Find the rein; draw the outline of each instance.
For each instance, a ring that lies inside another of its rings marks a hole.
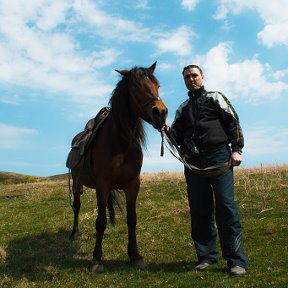
[[[187,162],[183,154],[175,140],[172,136],[168,129],[165,128],[164,131],[161,131],[161,149],[160,156],[164,156],[164,144],[168,149],[173,156],[177,159],[184,164],[184,166],[192,171],[192,172],[197,173],[204,176],[215,176],[223,173],[230,168],[231,164],[230,161],[224,162],[226,163],[221,163],[204,168],[199,168],[196,166],[192,164]]]

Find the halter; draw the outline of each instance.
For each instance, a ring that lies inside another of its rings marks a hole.
[[[144,104],[140,106],[141,108],[142,109],[149,105],[150,103],[157,100],[158,101],[159,101],[162,99],[158,96],[153,96],[152,94],[150,98],[149,96],[149,98]]]

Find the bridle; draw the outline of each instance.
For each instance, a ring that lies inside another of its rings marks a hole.
[[[156,101],[160,101],[162,99],[158,96],[151,95],[151,97],[149,97],[149,98],[144,104],[140,105],[140,106],[142,110],[152,102]]]
[[[143,103],[139,103],[139,106],[138,106],[142,114],[142,115],[141,119],[142,117],[144,120],[143,115],[145,115],[145,120],[149,123],[151,124],[150,119],[148,118],[150,118],[146,111],[145,112],[146,107],[150,105],[150,104],[155,101],[159,101],[162,99],[158,96],[155,96],[150,94],[150,97],[142,104]]]

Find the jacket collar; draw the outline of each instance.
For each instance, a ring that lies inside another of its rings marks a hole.
[[[199,89],[192,91],[188,91],[188,95],[190,99],[193,98],[198,98],[204,94],[205,92],[206,94],[206,91],[204,87],[205,86],[201,86]]]

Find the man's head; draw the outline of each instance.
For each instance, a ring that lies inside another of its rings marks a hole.
[[[182,72],[185,84],[188,90],[191,91],[197,90],[201,87],[202,87],[204,79],[204,75],[201,68],[199,66],[195,65],[189,65],[185,67],[184,67]]]

